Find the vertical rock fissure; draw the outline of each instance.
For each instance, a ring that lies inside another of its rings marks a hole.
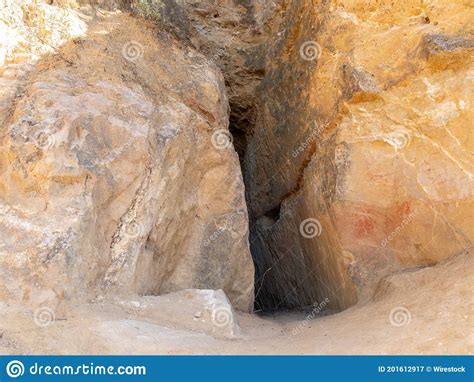
[[[328,197],[310,194],[303,186],[304,173],[309,166],[320,174],[321,188],[327,189],[335,183],[336,169],[330,165],[336,143],[330,138],[323,142],[322,131],[312,122],[326,117],[324,111],[316,110],[310,103],[308,89],[317,67],[317,62],[300,58],[299,47],[305,40],[316,39],[321,25],[311,23],[317,13],[327,12],[326,5],[306,7],[307,1],[278,0],[270,3],[265,0],[233,1],[217,6],[214,1],[163,0],[161,23],[170,24],[170,30],[207,57],[210,65],[219,67],[223,73],[230,107],[229,130],[232,135],[235,149],[238,153],[246,190],[246,201],[249,214],[250,246],[255,267],[256,310],[292,309],[309,306],[330,297],[332,307],[338,311],[354,303],[353,290],[347,281],[338,256],[341,251],[339,243],[330,239],[310,240],[301,236],[299,226],[304,219],[317,217],[320,211],[328,212]],[[315,166],[313,156],[317,147],[319,156]],[[331,217],[327,216],[327,230],[331,230]],[[310,203],[307,198],[318,198],[317,203]],[[343,285],[342,292],[329,294]],[[295,155],[291,150],[300,149]]]
[[[316,109],[311,105],[308,87],[317,71],[317,60],[305,60],[297,48],[310,37],[316,39],[322,25],[307,23],[318,12],[326,12],[324,3],[319,10],[314,4],[304,12],[304,2],[293,3],[281,0],[272,8],[255,0],[252,8],[247,10],[245,21],[260,33],[249,45],[243,42],[252,41],[248,37],[234,40],[235,49],[218,64],[226,75],[231,109],[230,128],[240,159],[246,190],[246,200],[249,212],[250,246],[255,268],[255,311],[267,311],[304,308],[329,300],[328,308],[338,312],[356,302],[355,291],[342,264],[342,251],[330,213],[330,205],[335,189],[338,168],[334,161],[336,143],[332,133],[323,137],[322,120],[332,120],[326,111]],[[320,232],[315,236],[307,237],[301,233],[301,224],[309,219],[310,226],[316,223],[316,230],[320,230],[319,214],[326,215],[324,238],[319,238]],[[307,169],[320,175],[317,194],[312,194],[311,182],[304,182]]]

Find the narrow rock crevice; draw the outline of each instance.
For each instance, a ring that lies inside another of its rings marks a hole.
[[[328,300],[328,310],[339,311],[370,297],[379,280],[391,272],[424,262],[436,263],[426,248],[434,251],[428,229],[422,244],[413,241],[418,232],[412,224],[393,246],[382,245],[397,227],[417,210],[424,210],[419,216],[434,214],[424,206],[432,201],[420,200],[417,189],[402,197],[397,187],[408,189],[408,185],[394,175],[398,171],[400,152],[419,138],[411,137],[412,128],[403,128],[405,117],[413,112],[408,105],[398,101],[405,88],[398,86],[406,79],[423,71],[425,77],[441,84],[445,81],[437,76],[443,58],[460,58],[457,68],[462,76],[472,42],[453,29],[451,37],[430,32],[422,37],[407,25],[406,44],[401,48],[390,46],[384,36],[386,22],[382,13],[374,15],[373,32],[359,40],[357,25],[368,17],[365,10],[349,6],[333,7],[331,2],[276,0],[230,1],[220,5],[208,0],[161,0],[159,24],[202,53],[223,72],[230,109],[229,129],[239,158],[246,189],[246,202],[249,213],[250,245],[256,271],[256,310],[296,309]],[[387,105],[392,110],[404,110],[395,119],[381,113]],[[405,10],[394,8],[393,13],[402,20],[406,18]],[[403,168],[407,179],[417,176],[411,168]],[[317,232],[308,234],[303,229],[308,221]],[[428,105],[419,103],[418,108],[431,116]],[[456,251],[463,249],[463,243],[456,239]],[[373,38],[380,43],[380,50],[374,50]],[[371,55],[389,64],[378,65]],[[453,252],[445,249],[441,259]],[[423,26],[427,18],[419,18]],[[376,165],[380,157],[383,163]]]
[[[292,55],[297,47],[296,42],[305,25],[302,19],[291,20],[298,12],[299,6],[293,6],[286,0],[277,1],[271,5],[264,1],[242,2],[219,7],[218,12],[211,1],[183,1],[178,3],[166,0],[163,10],[165,23],[171,24],[170,29],[205,55],[223,71],[230,108],[229,130],[233,137],[233,143],[239,157],[246,189],[246,199],[249,212],[250,236],[250,246],[256,270],[255,276],[257,295],[256,310],[286,308],[297,308],[313,304],[316,298],[324,298],[326,294],[317,291],[319,283],[312,283],[313,278],[295,288],[299,280],[320,271],[310,263],[301,268],[300,262],[306,263],[306,248],[292,248],[294,239],[289,240],[285,235],[299,236],[298,229],[273,238],[267,235],[277,226],[292,227],[297,223],[290,223],[289,219],[297,220],[293,208],[299,203],[305,170],[314,154],[319,136],[313,137],[298,160],[300,171],[292,171],[293,187],[284,192],[278,187],[277,178],[280,174],[280,170],[267,174],[262,164],[262,151],[268,151],[269,147],[276,146],[277,151],[265,156],[265,160],[271,162],[284,160],[287,154],[279,155],[278,143],[266,140],[262,118],[269,112],[275,120],[271,129],[288,129],[294,115],[298,113],[308,114],[304,104],[295,106],[291,102],[309,78],[309,72],[296,68],[296,77],[284,69],[286,64],[267,73],[270,58],[276,54],[286,59]],[[282,171],[288,171],[283,162],[279,165]],[[297,81],[288,88],[284,87],[293,80]],[[288,22],[292,24],[291,28],[285,27]],[[315,114],[309,108],[309,114]]]

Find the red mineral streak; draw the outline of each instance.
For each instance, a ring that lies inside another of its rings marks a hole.
[[[373,211],[369,208],[365,208],[356,215],[356,219],[354,225],[354,234],[356,238],[360,239],[368,236],[373,233],[375,224],[373,217]]]
[[[411,209],[410,202],[406,201],[401,203],[398,203],[389,210],[387,215],[386,222],[387,231],[391,231],[403,222],[403,220],[409,216]]]

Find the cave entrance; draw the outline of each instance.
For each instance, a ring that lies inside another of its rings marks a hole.
[[[231,112],[229,130],[233,136],[234,145],[239,157],[246,190],[246,202],[249,214],[250,248],[255,268],[255,312],[263,314],[273,314],[279,311],[316,311],[318,315],[340,311],[345,309],[357,302],[356,291],[344,267],[336,232],[325,232],[323,237],[303,235],[301,231],[301,225],[306,215],[315,216],[307,210],[314,208],[313,203],[305,199],[304,193],[287,196],[263,213],[259,213],[259,208],[273,197],[271,179],[254,179],[262,174],[257,169],[258,163],[250,150],[254,150],[255,142],[252,143],[255,111],[251,108],[245,110],[231,103]],[[322,230],[317,225],[308,229]],[[327,231],[331,222],[324,222]],[[270,183],[269,188],[259,186]],[[261,198],[267,198],[263,204]],[[309,221],[313,226],[317,222]]]
[[[285,248],[284,243],[280,243],[282,248],[272,249],[273,254],[268,253],[268,233],[281,217],[281,205],[276,206],[260,216],[254,212],[253,205],[259,199],[267,196],[263,193],[252,195],[250,189],[255,175],[252,171],[254,163],[251,154],[247,149],[252,138],[252,131],[254,124],[254,110],[250,108],[244,109],[239,105],[231,102],[231,109],[229,130],[233,137],[233,144],[238,154],[246,190],[246,200],[249,216],[249,235],[250,249],[255,268],[255,312],[261,314],[273,314],[279,311],[291,310],[306,311],[315,304],[319,306],[318,296],[310,294],[314,288],[309,284],[311,280],[299,284],[297,276],[304,271],[295,269],[294,258],[295,254],[289,253],[290,248]],[[320,307],[321,311],[327,309],[327,302]],[[294,281],[288,283],[289,278]],[[287,275],[282,278],[278,275]],[[293,272],[295,277],[290,276]]]
[[[210,58],[223,72],[230,107],[229,130],[232,135],[234,146],[238,154],[246,191],[246,202],[249,216],[250,248],[255,268],[255,312],[272,312],[276,310],[299,310],[326,302],[322,308],[341,310],[353,304],[355,294],[342,269],[340,247],[330,238],[309,240],[300,235],[299,227],[302,220],[314,215],[307,210],[315,208],[310,200],[303,200],[293,209],[288,207],[287,202],[294,190],[283,189],[288,186],[298,188],[300,179],[300,165],[292,163],[286,168],[287,173],[297,172],[296,177],[288,176],[286,180],[277,179],[277,174],[268,174],[276,166],[265,166],[273,161],[280,165],[284,164],[285,155],[291,158],[293,147],[278,147],[286,144],[283,132],[288,132],[292,125],[289,120],[300,114],[304,120],[315,120],[313,112],[306,103],[292,104],[291,99],[297,99],[310,77],[310,71],[297,73],[297,77],[285,77],[282,69],[272,68],[271,73],[267,72],[268,67],[266,45],[273,34],[264,29],[253,16],[253,9],[249,2],[247,11],[238,24],[232,25],[225,24],[219,25],[218,41],[210,39],[218,34],[209,33],[209,37],[201,37],[201,45]],[[284,9],[280,9],[275,16],[275,26],[282,20]],[[215,25],[210,26],[197,16],[194,20],[211,30],[215,30]],[[303,168],[310,160],[311,155],[303,160]],[[256,33],[247,34],[249,28]],[[280,142],[270,142],[273,138]]]

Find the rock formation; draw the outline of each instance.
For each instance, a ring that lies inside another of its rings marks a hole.
[[[387,1],[323,0],[0,0],[0,353],[156,353],[179,354],[202,353],[467,353],[473,339],[465,335],[472,326],[472,256],[474,191],[472,122],[474,53],[473,8],[464,0]],[[249,312],[294,309],[262,318]]]
[[[248,223],[243,184],[237,155],[232,147],[228,131],[228,103],[222,76],[219,70],[193,49],[186,47],[162,30],[156,29],[150,24],[144,32],[141,20],[121,14],[112,16],[90,28],[85,37],[77,37],[62,47],[56,55],[42,57],[24,79],[14,76],[1,78],[11,91],[3,94],[0,146],[0,299],[35,304],[56,304],[61,300],[85,296],[98,290],[123,294],[160,294],[188,288],[223,289],[236,308],[247,311],[253,308],[253,266],[248,243]],[[41,24],[25,5],[19,22],[31,16],[31,22]],[[14,66],[14,54],[5,58],[7,65],[4,75]]]
[[[119,301],[115,303],[120,306],[131,315],[146,319],[161,325],[166,322],[171,327],[176,325],[189,330],[208,334],[216,338],[229,339],[239,338],[241,333],[234,311],[226,296],[222,290],[201,290],[188,289],[160,296],[147,296],[131,301]]]
[[[279,36],[269,44],[265,69],[266,75],[259,88],[255,124],[246,155],[246,174],[250,212],[254,220],[252,245],[263,292],[262,305],[294,307],[329,298],[332,308],[341,309],[372,295],[374,287],[383,276],[404,269],[431,265],[472,248],[474,192],[471,129],[473,96],[472,81],[474,42],[471,25],[472,9],[465,3],[439,0],[420,3],[382,1],[373,6],[353,1],[308,1],[289,2]]]
[[[251,247],[257,270],[257,307],[265,309],[302,307],[329,298],[331,308],[340,310],[371,296],[379,280],[388,274],[405,269],[428,266],[471,248],[474,235],[472,214],[474,185],[472,177],[472,79],[474,42],[471,24],[473,9],[463,1],[393,2],[383,1],[374,5],[353,1],[277,1],[221,2],[218,6],[211,1],[184,0],[166,3],[167,14],[185,14],[180,23],[171,17],[164,18],[222,68],[231,97],[231,128],[239,148],[246,186],[251,228]]]
[[[249,251],[249,242],[256,269],[257,309],[298,308],[329,300],[328,307],[336,312],[371,297],[382,279],[392,273],[431,265],[472,249],[473,230],[472,91],[473,50],[472,8],[462,1],[432,0],[420,3],[380,1],[375,5],[359,1],[223,0],[152,0],[106,1],[108,9],[118,7],[137,16],[89,10],[87,23],[68,8],[3,0],[10,4],[1,28],[15,38],[1,48],[2,76],[0,154],[0,299],[40,303],[96,292],[155,295],[191,288],[223,289],[235,307],[249,312],[253,303],[253,267]]]

